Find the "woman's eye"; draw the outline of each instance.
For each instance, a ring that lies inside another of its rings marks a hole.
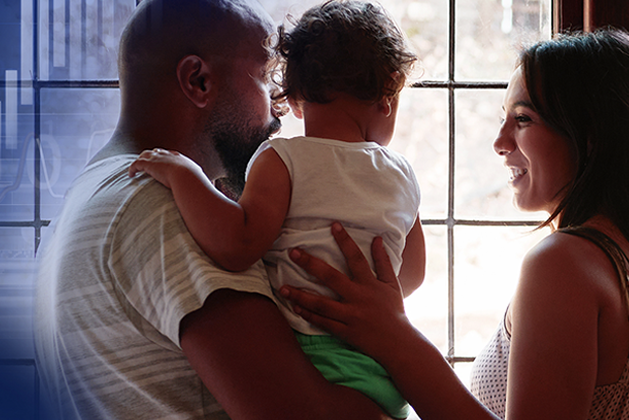
[[[515,117],[515,120],[519,122],[530,122],[531,120],[531,118],[525,115],[519,115]]]

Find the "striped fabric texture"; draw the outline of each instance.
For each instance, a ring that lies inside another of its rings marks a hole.
[[[136,156],[128,155],[107,159],[89,166],[68,191],[64,208],[42,253],[37,286],[35,331],[37,363],[52,403],[44,411],[69,418],[92,419],[228,419],[226,415],[189,365],[179,346],[179,323],[185,315],[201,307],[207,296],[218,289],[227,288],[273,297],[262,262],[241,273],[229,273],[218,268],[201,250],[187,231],[169,190],[147,176],[130,179],[127,174],[128,167]]]

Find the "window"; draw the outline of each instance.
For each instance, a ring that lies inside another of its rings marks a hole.
[[[406,155],[414,166],[424,195],[420,209],[427,240],[428,268],[424,286],[407,300],[407,311],[419,328],[439,347],[465,381],[469,364],[498,324],[513,291],[522,255],[547,232],[530,232],[540,214],[521,214],[512,209],[506,184],[507,174],[492,149],[504,87],[512,70],[518,44],[550,37],[551,27],[551,0],[380,0],[406,32],[421,57],[421,76],[402,94],[397,133],[390,147]],[[0,4],[0,30],[5,41],[0,46],[0,410],[14,410],[17,418],[37,418],[38,380],[34,364],[31,334],[34,258],[41,243],[51,231],[50,222],[62,207],[64,192],[91,156],[107,141],[117,122],[119,103],[115,62],[119,35],[137,0],[16,0]],[[319,0],[260,0],[279,23],[287,12],[297,15]],[[300,134],[300,123],[287,116],[282,136]]]

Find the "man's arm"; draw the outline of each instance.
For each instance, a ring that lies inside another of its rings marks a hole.
[[[329,383],[306,358],[287,323],[273,302],[261,295],[224,289],[210,295],[202,308],[184,317],[181,323],[181,345],[184,353],[208,389],[217,399],[233,420],[254,419],[330,419],[387,419],[377,405],[358,391]]]

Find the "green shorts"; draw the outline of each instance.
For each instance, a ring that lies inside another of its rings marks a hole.
[[[303,350],[317,369],[321,372],[326,379],[332,383],[346,386],[357,390],[364,394],[374,401],[393,418],[402,419],[407,418],[410,414],[410,406],[397,389],[388,373],[379,363],[340,340],[331,336],[310,336],[295,331],[295,335]]]

